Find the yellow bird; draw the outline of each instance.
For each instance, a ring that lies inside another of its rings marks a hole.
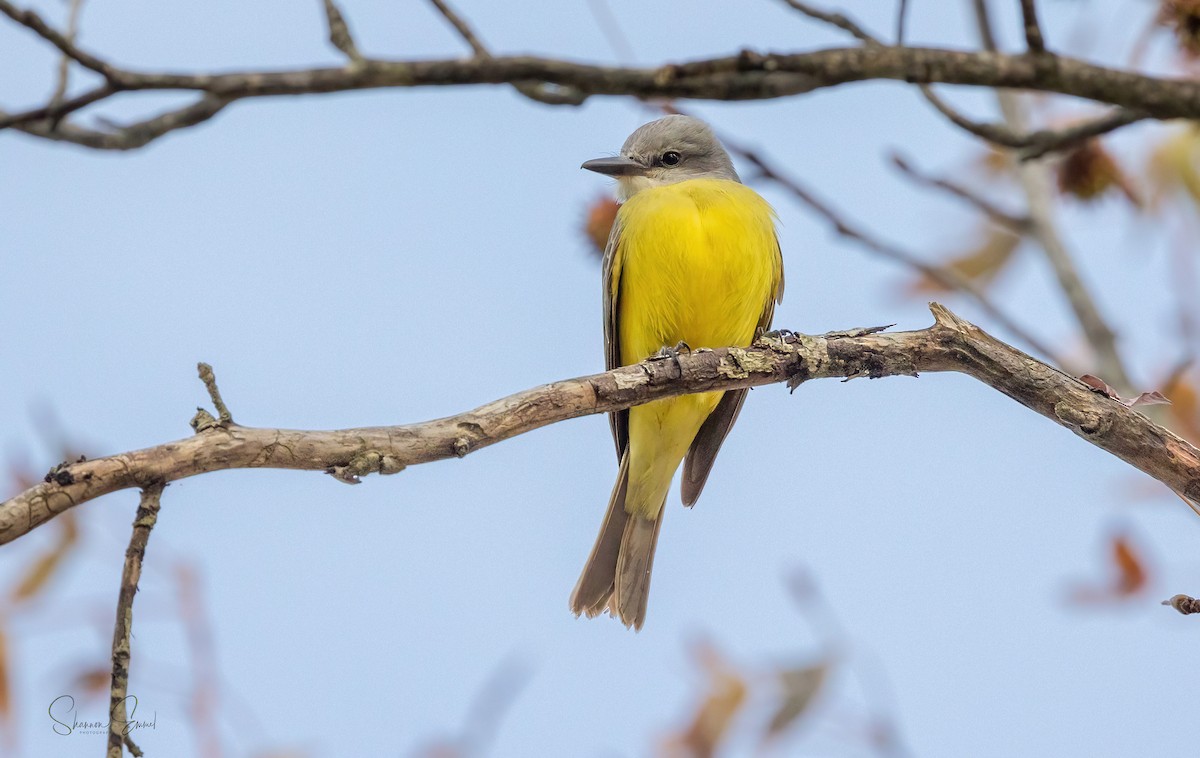
[[[782,260],[771,207],[757,193],[742,184],[725,149],[704,121],[676,114],[641,126],[627,139],[618,157],[589,160],[581,167],[617,178],[620,206],[603,259],[603,295],[606,368],[634,364],[683,342],[690,349],[749,345],[768,327],[783,292]],[[605,610],[638,630],[644,624],[653,558],[671,479],[685,458],[681,494],[685,506],[695,504],[721,446],[739,412],[747,390],[682,395],[610,414],[620,467],[601,530],[570,600],[572,611],[592,617]]]

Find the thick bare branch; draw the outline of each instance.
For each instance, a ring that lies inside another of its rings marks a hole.
[[[706,349],[672,359],[649,361],[604,373],[554,383],[527,390],[455,416],[412,425],[329,431],[306,431],[229,426],[210,428],[189,438],[146,449],[65,465],[52,478],[0,504],[0,544],[10,542],[72,507],[109,493],[232,468],[270,468],[326,471],[350,482],[367,473],[396,473],[406,466],[460,456],[546,425],[586,415],[609,412],[675,395],[787,382],[791,387],[814,378],[880,377],[952,370],[972,376],[1154,477],[1193,502],[1200,500],[1200,450],[1117,401],[1097,393],[1081,382],[993,338],[935,303],[935,324],[925,330],[885,334],[867,330],[763,340],[748,348]]]
[[[141,500],[133,524],[133,530],[126,553],[118,599],[112,646],[112,670],[109,714],[110,712],[107,758],[122,758],[123,746],[128,746],[134,755],[141,755],[140,751],[132,742],[130,735],[131,716],[136,717],[136,707],[130,712],[127,693],[131,655],[131,636],[134,598],[138,590],[143,560],[151,531],[155,526],[165,482],[147,484],[142,491]]]
[[[939,83],[1031,90],[1068,95],[1114,105],[1159,119],[1200,118],[1200,81],[1152,77],[1046,53],[1021,55],[876,45],[795,53],[760,53],[745,51],[736,55],[647,68],[614,67],[527,56],[434,60],[367,60],[356,66],[278,71],[254,71],[210,74],[136,71],[119,68],[77,47],[30,12],[19,10],[7,0],[0,0],[0,11],[34,31],[81,64],[103,74],[115,91],[192,91],[209,96],[179,112],[158,117],[155,131],[106,134],[67,124],[60,130],[48,128],[43,120],[21,126],[27,134],[103,149],[126,149],[139,146],[170,131],[211,118],[220,108],[200,108],[237,99],[342,92],[362,89],[503,84],[535,89],[539,100],[554,103],[578,103],[593,95],[633,96],[644,99],[688,98],[732,101],[780,98],[859,81],[884,79],[923,84]]]

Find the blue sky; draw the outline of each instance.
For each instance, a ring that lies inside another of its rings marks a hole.
[[[670,497],[646,628],[636,636],[611,620],[575,620],[566,600],[593,540],[615,471],[607,422],[599,416],[553,426],[469,456],[346,487],[319,473],[234,471],[185,480],[168,488],[136,605],[132,689],[159,720],[140,740],[150,756],[199,755],[186,703],[194,678],[178,613],[177,564],[198,565],[220,674],[218,724],[229,756],[287,747],[313,756],[404,755],[460,728],[480,687],[510,660],[528,673],[492,744],[491,755],[644,755],[688,715],[701,689],[688,644],[705,637],[749,669],[820,653],[825,637],[788,594],[785,577],[806,569],[847,636],[845,658],[808,727],[779,754],[862,755],[834,722],[883,702],[914,755],[1191,755],[1197,624],[1157,606],[1158,598],[1195,589],[1197,518],[1170,497],[1130,503],[1143,476],[975,381],[954,374],[754,390],[698,507],[686,512]],[[602,369],[597,265],[579,232],[586,204],[612,188],[578,163],[613,151],[648,114],[633,101],[598,98],[576,109],[535,105],[503,87],[373,92],[240,103],[213,121],[130,154],[102,154],[0,133],[0,456],[54,463],[38,408],[48,408],[93,456],[184,438],[195,405],[207,402],[193,365],[211,362],[236,419],[244,425],[329,428],[409,422],[453,413],[539,383]],[[760,147],[873,230],[932,255],[970,245],[977,223],[960,205],[915,189],[887,168],[886,149],[898,147],[925,167],[958,171],[979,153],[900,84],[863,84],[774,103],[688,105],[723,131]],[[101,738],[53,735],[45,710],[80,665],[103,663],[135,494],[120,493],[82,507],[84,545],[37,612],[11,619],[21,755],[96,755]],[[84,9],[82,42],[132,68],[205,69],[333,64],[316,1],[115,6],[95,0]],[[931,322],[923,303],[895,293],[906,273],[848,246],[772,187],[760,188],[779,211],[789,290],[775,323],[806,332],[882,323],[917,329]],[[1114,202],[1063,210],[1064,228],[1105,310],[1120,322],[1137,378],[1147,382],[1175,357],[1161,240]],[[728,52],[841,44],[839,39],[775,3],[611,2],[639,64]],[[616,60],[585,2],[461,3],[493,50]],[[463,46],[424,3],[343,2],[363,50],[392,57],[458,55]],[[1152,558],[1155,591],[1129,606],[1082,610],[1065,602],[1072,584],[1101,576],[1109,530],[1127,523]],[[1009,309],[1071,348],[1071,321],[1040,260],[1030,249],[996,287]],[[29,36],[0,23],[0,90],[6,108],[35,104],[48,92],[53,59]],[[963,47],[974,44],[965,4],[912,3],[913,38]],[[1081,13],[1142,22],[1140,5],[1043,3],[1049,31],[1065,38]],[[54,538],[47,527],[0,551],[1,575],[13,576]],[[103,113],[128,120],[177,99],[127,96]],[[879,30],[891,29],[891,11],[865,1],[839,3]],[[987,93],[953,92],[963,107],[989,114]],[[1138,127],[1116,143],[1133,155],[1154,127]],[[976,308],[949,298],[956,311],[989,327]],[[731,754],[751,752],[746,723]],[[36,5],[61,20],[60,4]]]

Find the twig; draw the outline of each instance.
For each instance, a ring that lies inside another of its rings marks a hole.
[[[617,58],[624,62],[632,61],[635,57],[634,50],[607,0],[588,0],[588,7],[602,35]]]
[[[1039,241],[1061,289],[1084,335],[1095,354],[1100,374],[1122,394],[1132,394],[1132,385],[1116,346],[1116,336],[1105,320],[1083,280],[1057,229],[1053,214],[1052,178],[1048,167],[1038,162],[1022,162],[1017,165],[1018,177],[1026,197],[1033,237]],[[997,89],[996,96],[1007,127],[1015,131],[1023,131],[1025,127],[1025,113],[1021,102],[1011,90]],[[996,44],[985,0],[974,0],[975,15],[981,40],[987,50],[996,51]]]
[[[491,57],[489,51],[462,16],[455,11],[443,0],[430,0],[431,3],[469,46],[478,57]]]
[[[1037,54],[1045,52],[1045,44],[1043,34],[1040,27],[1035,6],[1035,0],[1021,0],[1021,6],[1025,36],[1029,52]]]
[[[154,447],[66,465],[62,477],[35,485],[0,505],[0,545],[14,540],[69,509],[109,493],[158,481],[172,481],[217,470],[260,468],[327,471],[342,466],[364,472],[371,461],[380,473],[399,471],[399,467],[455,458],[552,423],[593,414],[610,412],[686,393],[719,391],[784,382],[794,386],[815,378],[877,377],[945,371],[967,374],[1152,476],[1193,502],[1200,500],[1200,449],[1116,400],[994,338],[935,303],[931,305],[936,325],[920,331],[865,334],[797,335],[784,339],[765,339],[747,348],[700,349],[671,361],[650,361],[530,389],[454,416],[411,425],[327,431],[263,429],[234,425]]]
[[[197,366],[198,374],[207,391],[214,406],[217,411],[220,425],[225,426],[233,423],[232,417],[220,394],[212,367],[208,363],[200,362]]]
[[[0,12],[7,16],[17,23],[31,30],[56,47],[66,56],[83,66],[100,74],[114,86],[117,72],[113,67],[96,57],[79,49],[71,39],[54,29],[32,10],[21,10],[7,0],[0,0]]]
[[[343,15],[334,0],[323,0],[327,23],[330,43],[345,55],[352,63],[361,64],[365,61],[355,42]]]
[[[897,13],[896,30],[896,45],[900,46],[904,44],[906,30],[908,7],[908,0],[899,0]]]
[[[785,4],[803,14],[814,19],[839,28],[868,45],[878,45],[882,44],[876,37],[868,32],[856,22],[841,13],[823,11],[799,0],[782,0]]]
[[[53,97],[47,105],[10,115],[0,114],[0,130],[44,120],[50,122],[52,129],[54,123],[66,116],[91,104],[107,98],[116,91],[107,83],[67,100]]]
[[[895,166],[916,183],[926,186],[941,189],[965,201],[979,210],[995,223],[1007,227],[1020,235],[1030,230],[1030,219],[1026,216],[1019,216],[1002,209],[993,203],[970,190],[948,179],[926,175],[914,168],[899,154],[893,153],[890,158]]]
[[[513,87],[521,94],[535,101],[553,105],[581,105],[587,96],[571,88],[553,87],[545,83],[534,81],[513,82]],[[469,46],[478,59],[492,59],[492,55],[479,37],[463,17],[442,0],[430,0],[431,3]]]
[[[42,121],[23,123],[13,127],[24,133],[54,141],[63,141],[90,148],[108,150],[130,150],[142,147],[170,132],[199,124],[209,120],[226,107],[233,99],[209,95],[205,95],[190,105],[138,122],[126,125],[115,131],[105,131],[83,128],[69,122],[49,123]]]
[[[65,54],[60,57],[58,68],[58,74],[56,87],[50,99],[51,106],[59,104],[65,98],[69,83],[70,64],[71,58]],[[78,35],[78,26],[83,0],[70,0],[68,12],[67,28],[64,37],[73,45]]]
[[[1116,109],[1100,117],[1058,130],[1036,130],[1031,132],[1019,133],[1005,125],[978,122],[963,115],[947,103],[928,86],[921,86],[921,91],[928,102],[953,124],[966,131],[985,140],[1001,146],[1019,150],[1018,158],[1023,161],[1035,160],[1049,153],[1073,147],[1088,139],[1108,133],[1148,118],[1145,113],[1121,109]]]
[[[1200,599],[1195,598],[1184,594],[1178,594],[1166,600],[1162,601],[1162,605],[1169,606],[1173,608],[1183,615],[1200,614]]]
[[[945,287],[962,293],[972,300],[999,325],[1047,359],[1060,366],[1066,365],[1054,350],[1000,309],[976,283],[952,269],[929,263],[912,253],[882,241],[855,226],[812,191],[774,166],[757,152],[725,139],[724,143],[729,150],[754,166],[762,177],[777,184],[830,223],[838,234],[883,257],[913,269]]]
[[[110,715],[107,758],[121,758],[123,746],[129,739],[129,721],[126,706],[131,653],[130,643],[133,601],[138,588],[144,556],[151,530],[155,526],[165,481],[143,487],[141,498],[124,563],[117,606],[112,648],[112,676],[110,696]],[[131,746],[131,753],[141,755],[135,746]]]

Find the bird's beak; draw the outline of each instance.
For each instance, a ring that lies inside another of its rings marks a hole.
[[[636,161],[623,156],[600,158],[585,161],[580,168],[615,177],[621,177],[645,174],[646,168]]]

